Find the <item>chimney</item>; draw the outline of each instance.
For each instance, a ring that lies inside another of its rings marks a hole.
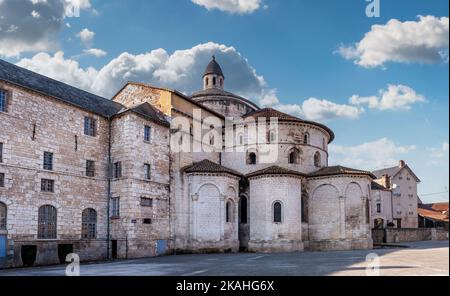
[[[406,164],[404,160],[400,160],[399,163],[399,168],[403,168]]]
[[[390,179],[389,175],[383,175],[379,181],[379,184],[383,186],[388,189],[391,189]]]

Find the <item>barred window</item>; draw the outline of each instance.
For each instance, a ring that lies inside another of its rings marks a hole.
[[[57,212],[56,208],[50,205],[44,205],[39,208],[38,217],[38,239],[57,239]]]
[[[53,193],[54,191],[54,180],[45,179],[41,179],[41,192],[49,192]]]
[[[144,141],[149,142],[151,141],[151,127],[149,126],[145,126],[144,129]]]
[[[89,177],[94,177],[95,175],[95,162],[90,160],[86,160],[86,176]]]
[[[5,204],[0,202],[0,230],[6,230],[7,228],[7,208]]]
[[[273,219],[274,223],[281,223],[282,221],[282,204],[279,202],[275,202],[273,206]]]
[[[116,218],[120,217],[120,198],[118,197],[113,197],[111,201],[111,209],[112,217]]]
[[[140,205],[143,207],[152,207],[153,205],[153,199],[149,198],[141,197],[140,201]]]
[[[147,180],[151,180],[151,165],[149,164],[144,164],[144,169],[145,179]]]
[[[3,161],[3,143],[0,142],[0,163],[4,162]]]
[[[5,175],[4,173],[0,173],[0,187],[4,187],[5,185]]]
[[[96,237],[97,216],[97,212],[93,209],[90,208],[86,209],[82,212],[82,238],[85,239],[95,239]]]
[[[115,163],[114,164],[114,170],[113,175],[115,179],[123,177],[122,176],[122,167],[121,162],[117,162]]]
[[[304,144],[308,145],[310,141],[310,137],[309,133],[305,133],[307,134],[304,134],[304,138],[303,141],[304,139]]]
[[[6,112],[7,110],[7,92],[3,90],[0,90],[0,112]]]
[[[53,169],[53,153],[49,152],[44,152],[43,162],[43,166],[44,170],[47,170],[52,171]]]
[[[97,122],[96,124],[96,119],[89,117],[85,117],[84,124],[84,131],[85,135],[91,136],[94,137],[96,136],[96,128]]]

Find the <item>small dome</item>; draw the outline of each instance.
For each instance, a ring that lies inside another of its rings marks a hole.
[[[224,77],[222,70],[219,64],[216,62],[215,57],[216,56],[213,56],[211,61],[206,68],[203,76],[205,76],[211,74],[215,74]]]

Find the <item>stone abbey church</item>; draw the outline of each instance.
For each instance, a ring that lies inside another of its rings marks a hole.
[[[203,75],[203,89],[189,96],[176,91],[129,81],[112,99],[102,98],[0,60],[0,267],[11,267],[61,263],[69,253],[76,253],[84,261],[146,257],[170,254],[205,252],[286,252],[308,250],[337,250],[372,248],[370,213],[375,175],[369,172],[338,166],[328,166],[328,146],[335,138],[334,132],[324,125],[294,117],[272,109],[261,109],[253,102],[224,90],[225,77],[214,57]],[[173,152],[170,141],[177,135],[179,142],[190,143],[193,137],[192,129],[179,131],[171,127],[171,122],[180,116],[193,125],[205,118],[214,118],[223,124],[229,116],[237,120],[232,129],[245,131],[235,135],[231,151],[219,142],[220,149],[209,152]],[[247,118],[278,119],[277,133],[270,131],[266,144],[249,144],[244,123]],[[270,163],[261,161],[264,145],[270,145],[278,151],[276,159]],[[201,119],[195,119],[195,110],[201,110]]]

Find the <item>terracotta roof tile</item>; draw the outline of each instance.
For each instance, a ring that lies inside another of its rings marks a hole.
[[[242,177],[242,176],[243,175],[238,172],[231,169],[225,167],[209,160],[205,159],[205,160],[195,163],[192,165],[183,170],[187,173],[199,173],[197,172],[206,173],[227,173],[235,176]]]
[[[329,144],[334,140],[335,136],[334,132],[331,129],[324,125],[319,123],[305,120],[296,117],[279,111],[272,108],[266,108],[251,112],[245,115],[244,118],[254,117],[255,119],[260,118],[266,118],[266,120],[270,120],[270,118],[278,118],[278,121],[283,121],[303,123],[316,126],[323,129],[329,133],[330,137]]]
[[[325,167],[316,172],[309,174],[310,177],[332,176],[335,175],[365,175],[369,176],[374,179],[376,179],[376,178],[371,172],[354,169],[341,166],[331,166],[329,167]]]
[[[306,175],[302,173],[277,166],[273,166],[257,171],[247,174],[246,177],[249,178],[258,176],[263,175],[292,175],[305,177]]]

